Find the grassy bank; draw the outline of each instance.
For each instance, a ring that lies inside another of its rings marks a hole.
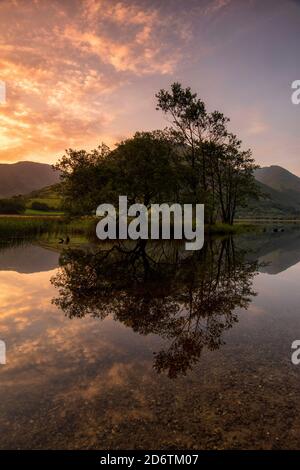
[[[68,220],[63,217],[51,216],[0,216],[0,238],[11,238],[34,237],[47,233],[52,234],[60,234],[79,235],[90,236],[94,231],[95,223],[95,219],[91,218],[81,218],[73,220]]]
[[[48,217],[55,216],[64,216],[64,213],[61,211],[54,211],[48,212],[40,210],[28,209],[26,209],[24,215],[40,215]]]
[[[205,227],[205,231],[206,233],[217,234],[236,234],[243,233],[251,231],[255,231],[259,228],[256,224],[252,223],[236,223],[232,225],[220,223],[215,224],[211,225],[206,225]]]
[[[0,238],[10,238],[35,237],[44,234],[59,234],[78,235],[95,238],[95,233],[96,219],[92,217],[85,217],[73,219],[68,219],[62,216],[49,215],[45,216],[39,215],[17,216],[8,216],[0,215]],[[205,225],[205,232],[209,234],[237,234],[256,230],[258,225],[247,223],[238,223],[233,225],[223,224]]]

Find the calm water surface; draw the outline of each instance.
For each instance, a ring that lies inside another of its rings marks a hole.
[[[162,260],[157,247],[148,256],[143,249],[121,254],[113,250],[108,256],[73,249],[62,256],[55,250],[42,247],[39,243],[10,247],[2,245],[0,251],[0,338],[7,343],[7,365],[0,365],[0,445],[2,449],[21,448],[173,449],[256,448],[300,448],[300,366],[291,365],[291,342],[300,338],[300,230],[289,229],[282,233],[263,233],[256,237],[250,234],[233,240],[219,240],[207,243],[199,258],[189,260],[177,247]]]

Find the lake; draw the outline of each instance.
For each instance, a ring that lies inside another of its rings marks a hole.
[[[300,229],[289,225],[283,232],[275,233],[268,229],[258,234],[249,233],[231,238],[224,237],[206,241],[204,249],[192,255],[174,243],[106,250],[94,247],[68,248],[62,253],[42,243],[2,244],[0,248],[0,339],[6,342],[6,365],[0,365],[0,448],[5,449],[221,449],[225,448],[258,449],[300,448],[300,367],[291,363],[291,343],[300,337]]]

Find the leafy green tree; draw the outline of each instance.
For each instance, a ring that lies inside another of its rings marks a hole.
[[[196,203],[197,202],[207,203],[211,189],[208,178],[209,156],[205,150],[205,144],[208,142],[221,143],[227,135],[226,125],[229,120],[222,114],[216,111],[210,114],[207,111],[204,102],[198,98],[196,93],[193,93],[189,87],[184,89],[180,83],[174,83],[171,87],[171,91],[162,90],[156,95],[157,99],[157,109],[162,110],[164,114],[170,117],[173,131],[174,138],[182,148],[182,153],[190,169],[190,174],[188,184],[190,191],[190,202]]]
[[[249,196],[255,196],[257,192],[253,172],[257,168],[249,150],[243,150],[239,139],[227,129],[229,119],[218,111],[207,112],[205,105],[190,88],[184,88],[178,83],[173,83],[170,91],[160,90],[157,96],[157,108],[171,119],[171,128],[149,132],[138,132],[132,137],[117,144],[115,149],[111,150],[104,144],[91,152],[69,149],[54,167],[61,172],[63,204],[65,211],[72,215],[95,213],[96,208],[103,202],[117,204],[119,195],[127,195],[130,204],[140,202],[148,207],[153,203],[167,202],[194,203],[205,203],[205,215],[207,223],[213,223],[219,220],[232,225],[237,207],[244,204]]]
[[[52,208],[46,203],[38,201],[33,201],[31,204],[31,208],[32,210],[43,211],[47,212],[53,210],[53,208]]]
[[[0,202],[0,213],[3,214],[20,214],[24,213],[26,208],[24,199],[23,198],[18,196],[19,197],[15,197],[7,199],[1,199]]]
[[[234,134],[228,134],[228,138],[226,142],[221,145],[214,145],[214,149],[210,151],[213,156],[212,161],[213,172],[212,173],[212,181],[214,185],[215,191],[218,197],[221,219],[223,223],[233,224],[235,214],[237,207],[245,205],[250,196],[258,197],[259,191],[254,176],[254,170],[259,167],[255,163],[250,150],[245,151],[241,150],[241,143]]]
[[[179,178],[179,163],[177,159],[177,154],[172,141],[167,134],[162,131],[155,131],[151,132],[137,132],[134,137],[121,142],[112,153],[111,158],[111,162],[114,166],[114,173],[115,177],[113,183],[116,193],[127,195],[130,204],[138,202],[142,203],[148,208],[152,202],[160,202],[173,201],[180,189]]]
[[[227,127],[229,119],[218,111],[208,113],[204,104],[190,88],[184,89],[180,83],[173,83],[170,91],[160,90],[157,96],[157,109],[162,110],[165,115],[171,118],[171,131],[177,144],[182,150],[182,156],[186,164],[186,183],[187,195],[193,203],[201,202],[205,204],[205,210],[206,220],[210,223],[214,223],[219,217],[223,222],[232,224],[237,205],[245,201],[245,196],[248,192],[255,193],[256,187],[254,183],[253,170],[257,168],[249,150],[241,151],[241,142],[232,134],[228,132]]]
[[[76,215],[90,213],[95,211],[99,204],[104,202],[117,204],[119,195],[127,195],[130,204],[137,202],[143,203],[148,207],[152,202],[167,201],[173,201],[180,189],[179,178],[180,173],[173,144],[168,135],[162,131],[155,131],[151,132],[138,132],[131,138],[120,142],[113,151],[104,145],[89,153],[83,150],[78,151],[69,149],[59,162],[54,167],[61,171],[63,206],[69,214]]]
[[[94,212],[101,201],[101,197],[104,197],[103,192],[104,188],[108,189],[108,183],[113,177],[109,164],[110,149],[104,144],[89,152],[82,150],[76,150],[70,149],[66,150],[66,154],[58,161],[54,168],[60,171],[61,177],[60,193],[63,199],[63,209],[68,213],[72,215],[79,215]]]

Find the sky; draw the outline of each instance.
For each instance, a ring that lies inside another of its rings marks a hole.
[[[230,130],[241,138],[245,148],[251,148],[257,163],[263,166],[274,164],[282,166],[300,176],[300,105],[291,104],[292,82],[300,79],[300,0],[123,0],[0,0],[0,80],[6,84],[6,101],[0,105],[0,162],[13,162],[25,160],[53,163],[69,148],[90,150],[103,142],[112,147],[120,140],[132,136],[136,130],[152,130],[166,127],[169,123],[156,108],[155,93],[177,81],[192,88],[205,103],[209,111],[219,110],[231,119]]]

